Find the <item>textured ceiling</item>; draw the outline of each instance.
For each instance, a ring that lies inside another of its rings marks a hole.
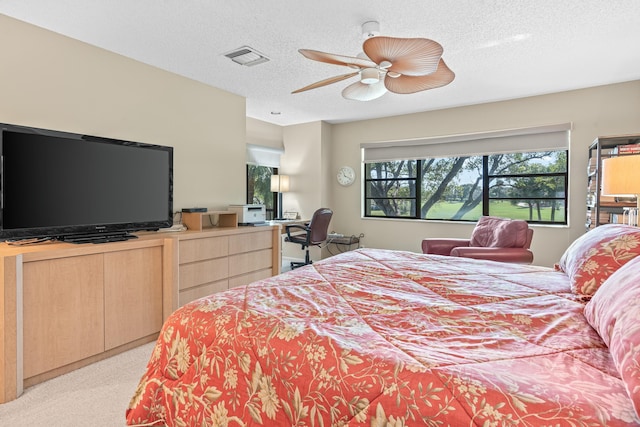
[[[247,116],[281,125],[323,120],[333,123],[388,116],[502,100],[640,79],[640,0],[319,0],[234,0],[0,0],[1,13],[245,97],[247,98]],[[300,47],[351,56],[360,53],[362,44],[361,24],[371,20],[379,21],[381,35],[396,37],[426,37],[437,41],[444,46],[443,58],[456,75],[454,82],[444,87],[409,95],[386,94],[377,100],[365,102],[342,99],[340,92],[357,78],[294,95],[292,91],[322,79],[349,72],[348,68],[311,61],[297,52]],[[271,58],[269,62],[252,67],[242,67],[223,55],[246,44]]]

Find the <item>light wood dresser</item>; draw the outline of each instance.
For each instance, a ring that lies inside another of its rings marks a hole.
[[[156,339],[164,320],[178,307],[197,298],[280,273],[280,226],[258,227],[221,227],[207,230],[172,233],[141,233],[138,238],[122,242],[77,245],[57,242],[30,246],[11,246],[0,242],[0,404],[17,398],[25,387],[38,383]]]
[[[261,226],[259,227],[246,227],[211,229],[204,231],[188,231],[179,234],[177,247],[179,284],[177,300],[180,306],[200,297],[250,283],[257,280],[273,276],[280,273],[280,226]]]

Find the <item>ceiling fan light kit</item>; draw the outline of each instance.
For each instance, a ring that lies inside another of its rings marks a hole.
[[[342,96],[347,99],[362,101],[367,101],[379,98],[388,91],[397,94],[409,94],[444,86],[454,81],[455,75],[442,59],[443,49],[439,43],[425,38],[398,38],[379,36],[379,22],[369,21],[362,25],[363,35],[366,39],[363,44],[364,55],[360,54],[356,57],[347,56],[306,49],[299,49],[300,53],[307,58],[315,61],[344,66],[359,70],[351,73],[326,79],[301,88],[291,93],[298,93],[335,83],[359,75],[360,80],[346,87],[342,92]]]
[[[380,97],[388,91],[385,87],[384,81],[380,80],[378,83],[370,84],[364,84],[360,82],[353,83],[345,88],[342,92],[342,96],[346,99],[364,101],[375,99]]]
[[[368,84],[368,85],[376,83],[380,81],[380,79],[379,72],[377,68],[365,68],[360,72],[361,76],[361,83]]]

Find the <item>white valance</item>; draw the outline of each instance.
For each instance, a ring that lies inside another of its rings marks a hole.
[[[555,125],[476,133],[402,140],[362,143],[363,162],[378,162],[398,160],[432,158],[440,158],[507,153],[546,151],[568,149],[569,145],[569,132],[571,128],[571,123],[566,123]]]
[[[280,165],[280,156],[284,153],[284,149],[250,144],[246,144],[247,152],[247,163],[249,164],[269,167],[278,168]]]

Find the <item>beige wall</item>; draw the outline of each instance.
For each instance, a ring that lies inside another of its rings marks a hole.
[[[191,205],[220,209],[234,203],[245,203],[245,98],[167,72],[5,16],[0,14],[0,53],[0,122],[45,128],[170,146],[174,146],[174,211]]]
[[[284,153],[281,157],[280,173],[291,176],[291,189],[289,193],[283,194],[283,207],[285,211],[297,211],[302,218],[309,218],[318,207],[327,207],[330,200],[331,179],[330,156],[332,125],[322,122],[315,122],[283,127],[247,117],[246,128],[246,139],[248,143],[258,145],[275,148],[284,148]]]
[[[263,146],[272,148],[283,149],[283,127],[275,124],[269,123],[254,118],[246,117],[246,143]]]
[[[285,152],[281,159],[280,172],[290,176],[290,192],[283,194],[283,207],[285,211],[297,211],[302,218],[310,218],[314,211],[325,202],[327,191],[327,183],[323,181],[326,176],[325,170],[329,165],[322,161],[326,156],[323,140],[323,130],[327,125],[321,122],[314,122],[284,127],[284,146]]]
[[[330,229],[346,234],[365,234],[363,244],[367,246],[419,251],[422,236],[469,236],[473,225],[418,221],[390,221],[361,218],[361,186],[340,187],[334,177],[339,167],[349,164],[360,173],[360,143],[378,141],[487,131],[572,122],[570,161],[570,227],[537,227],[533,245],[537,265],[552,265],[570,243],[584,231],[587,147],[596,136],[640,133],[640,81],[516,100],[381,119],[334,125],[316,122],[280,128],[245,117],[245,99],[240,97],[10,18],[0,15],[3,36],[0,40],[0,122],[4,122],[171,146],[175,147],[174,209],[197,205],[221,210],[229,204],[245,202],[245,141],[276,147],[283,140],[282,172],[291,175],[291,191],[284,196],[284,210],[296,210],[306,219],[320,206],[330,206],[335,212]]]
[[[322,122],[315,122],[298,125],[283,127],[267,123],[251,118],[247,118],[247,143],[277,148],[284,148],[284,154],[281,158],[281,164],[279,172],[290,176],[290,192],[283,194],[283,211],[297,211],[301,219],[309,219],[315,210],[321,207],[329,207],[331,183],[330,158],[331,137],[332,125]],[[304,254],[298,245],[283,244],[283,255],[288,258],[303,258]],[[318,248],[312,248],[311,255],[313,260],[319,260],[322,256]]]
[[[326,206],[329,198],[330,184],[328,179],[330,134],[331,125],[321,122],[312,122],[304,124],[288,126],[283,128],[283,136],[285,153],[281,158],[280,172],[290,176],[290,192],[283,194],[283,211],[297,211],[301,219],[310,219],[316,209]],[[283,256],[293,258],[304,258],[301,249],[290,244],[285,244],[283,248]],[[311,248],[311,258],[316,261],[322,257],[318,248]]]
[[[420,251],[421,237],[468,237],[474,225],[442,222],[361,219],[361,160],[360,143],[488,131],[572,122],[570,149],[569,227],[552,227],[536,226],[532,248],[535,255],[535,264],[550,266],[557,261],[571,241],[584,232],[585,212],[587,147],[598,136],[640,133],[640,81],[625,83],[534,97],[395,117],[334,125],[332,129],[331,162],[331,176],[335,175],[340,166],[349,165],[358,171],[358,183],[346,188],[338,185],[335,179],[331,180],[331,204],[335,210],[333,226],[338,232],[345,234],[365,234],[362,244],[372,247]]]

